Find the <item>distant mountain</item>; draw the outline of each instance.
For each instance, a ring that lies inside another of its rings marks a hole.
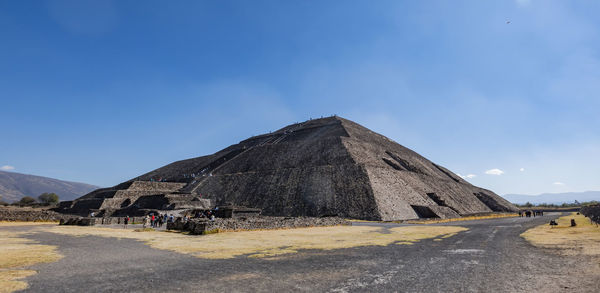
[[[8,202],[14,202],[25,196],[31,196],[35,198],[45,192],[55,193],[59,196],[60,200],[72,200],[99,188],[99,187],[88,184],[64,181],[56,179],[32,175],[0,171],[0,200]]]
[[[523,204],[527,202],[534,204],[538,204],[542,203],[553,204],[572,203],[576,200],[579,202],[596,201],[600,201],[600,191],[587,191],[585,192],[578,192],[556,193],[546,193],[538,195],[507,194],[507,195],[502,196],[507,200],[513,203],[519,204]]]

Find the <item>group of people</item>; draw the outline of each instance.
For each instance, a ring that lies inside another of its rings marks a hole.
[[[189,178],[204,177],[206,176],[205,171],[206,173],[206,168],[199,173],[183,174],[183,178]],[[212,176],[212,173],[209,173],[209,176]]]
[[[205,168],[200,171],[201,172],[195,173],[187,174],[182,174],[183,178],[186,179],[190,178],[203,177],[207,176],[206,172],[208,171],[208,168]],[[167,179],[163,178],[150,178],[150,181],[153,182],[167,182]],[[212,173],[209,173],[208,176],[212,176]]]
[[[216,212],[218,211],[218,207],[213,210],[199,211],[198,210],[195,214],[195,218],[207,218],[211,221],[214,221],[216,216]]]
[[[528,210],[526,211],[519,211],[519,217],[530,217],[543,216],[543,211],[536,211]]]
[[[144,219],[143,224],[143,228],[149,227],[154,228],[160,228],[166,223],[170,222],[174,222],[174,217],[171,213],[171,215],[166,214],[160,214],[156,215],[153,213],[150,214],[145,216]]]
[[[166,223],[172,223],[176,220],[173,214],[160,214],[150,213],[143,218],[143,228],[160,228]],[[215,221],[217,210],[218,212],[218,207],[213,210],[207,210],[203,211],[201,210],[197,211],[190,216],[186,213],[183,217],[177,219],[180,221],[186,222],[193,218],[206,218],[211,221]],[[124,228],[127,228],[128,224],[133,224],[132,219],[128,216],[123,217],[123,222]],[[119,218],[119,223],[121,222],[121,218]]]
[[[181,217],[181,221],[186,222],[193,218],[206,218],[210,220],[210,221],[214,221],[216,217],[216,214],[218,210],[218,207],[212,210],[198,210],[189,215],[186,213]]]

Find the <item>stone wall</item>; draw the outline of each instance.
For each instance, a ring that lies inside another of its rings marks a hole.
[[[333,217],[325,217],[321,218],[309,217],[254,217],[226,219],[218,218],[213,221],[193,219],[187,222],[178,221],[167,224],[167,229],[171,230],[186,231],[196,235],[220,232],[232,231],[255,230],[280,229],[326,226],[348,225],[351,223],[341,218]]]
[[[71,217],[71,216],[44,209],[23,207],[24,208],[16,207],[0,207],[0,221],[58,221],[62,219],[67,219]]]

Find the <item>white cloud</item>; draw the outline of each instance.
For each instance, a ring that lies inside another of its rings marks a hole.
[[[525,170],[525,168],[520,168],[519,170],[520,172],[524,172]]]
[[[12,170],[16,169],[12,166],[8,165],[5,165],[1,167],[0,166],[0,170],[4,170],[6,171]]]
[[[562,182],[554,182],[551,184],[558,186],[563,186],[566,184]]]
[[[462,174],[456,173],[458,176],[464,179],[470,178],[469,179],[476,177],[476,175],[474,174],[460,175]]]
[[[500,175],[504,174],[504,171],[503,171],[499,169],[496,168],[492,169],[485,171],[485,174],[492,175]]]

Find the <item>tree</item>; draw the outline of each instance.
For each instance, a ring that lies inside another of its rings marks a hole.
[[[28,196],[24,196],[26,197],[21,198],[18,204],[22,206],[31,205],[37,201],[32,197]]]
[[[53,193],[42,193],[38,198],[40,202],[46,205],[55,204],[59,202],[59,197],[57,194]]]

